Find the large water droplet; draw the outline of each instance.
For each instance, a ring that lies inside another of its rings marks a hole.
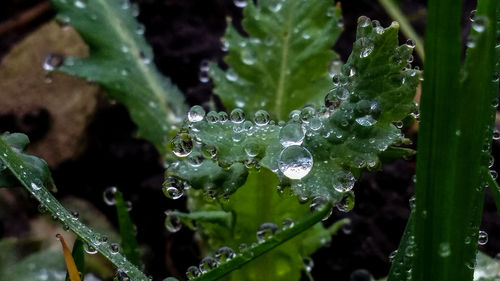
[[[256,57],[253,51],[249,49],[242,49],[241,54],[241,58],[243,62],[244,63],[248,65],[253,65],[256,61]]]
[[[353,187],[355,183],[355,179],[353,175],[350,171],[346,170],[340,170],[333,173],[333,186],[336,191],[341,192],[345,192],[350,191]]]
[[[186,272],[186,275],[188,279],[189,280],[193,279],[199,276],[201,273],[198,267],[194,266],[189,266]]]
[[[165,180],[163,184],[163,191],[166,197],[175,200],[181,198],[184,194],[184,187],[182,183],[179,179],[175,177],[170,176],[165,179]]]
[[[202,121],[205,115],[205,111],[201,106],[197,105],[196,105],[192,107],[191,108],[188,113],[188,120],[191,122],[197,122]]]
[[[117,190],[118,189],[114,186],[112,186],[107,188],[106,188],[104,192],[103,193],[103,199],[105,203],[109,206],[111,206],[115,205],[115,194]]]
[[[84,245],[84,249],[87,254],[95,254],[97,253],[97,249],[92,245],[90,245],[86,243]]]
[[[166,214],[165,224],[165,228],[166,226],[167,230],[173,233],[177,232],[181,229],[182,225],[181,220],[179,216],[172,212],[172,210],[168,210],[164,213]]]
[[[173,138],[170,143],[172,152],[178,157],[187,157],[191,152],[193,148],[193,141],[190,135],[185,133],[180,133]]]
[[[367,27],[371,25],[371,22],[370,18],[369,18],[365,16],[360,16],[358,19],[358,25],[361,27]]]
[[[276,224],[269,222],[265,222],[267,223],[264,223],[260,226],[259,227],[256,234],[257,239],[259,243],[265,242],[267,240],[273,237],[279,230],[278,226]]]
[[[200,261],[199,268],[202,273],[205,273],[217,267],[218,265],[218,263],[216,259],[210,256],[207,256]]]
[[[228,261],[232,259],[237,256],[236,255],[235,253],[230,247],[224,246],[223,246],[216,251],[215,257],[218,261],[219,263],[223,263]]]
[[[282,222],[282,229],[285,230],[293,227],[294,225],[294,220],[288,217],[286,218],[284,218]]]
[[[488,241],[488,236],[487,232],[483,231],[479,231],[478,236],[478,244],[481,245],[485,245]]]
[[[344,193],[344,196],[341,201],[336,204],[336,208],[340,211],[343,212],[347,212],[351,211],[354,207],[355,203],[355,196],[353,192],[351,191]]]
[[[279,161],[278,165],[281,172],[287,177],[291,179],[300,179],[307,175],[311,171],[313,164],[313,159],[311,153],[305,148],[297,145],[293,145],[287,147],[282,150],[279,157]]]
[[[230,115],[230,118],[233,123],[242,123],[244,120],[245,122],[245,113],[242,109],[238,108],[237,108],[233,110]]]
[[[270,116],[268,112],[264,110],[259,110],[255,113],[254,118],[254,120],[255,124],[259,126],[263,126],[268,124],[270,119]]]
[[[305,130],[301,124],[295,123],[289,123],[283,127],[280,131],[279,136],[280,141],[283,146],[286,147],[293,145],[298,145],[302,144],[303,141],[305,136]]]

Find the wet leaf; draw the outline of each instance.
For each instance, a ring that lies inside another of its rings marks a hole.
[[[49,56],[44,64],[46,69],[52,71],[62,72],[83,78],[89,81],[98,83],[107,91],[111,98],[123,103],[127,108],[133,120],[138,126],[138,134],[152,142],[163,154],[166,150],[162,143],[179,122],[181,116],[185,113],[184,98],[176,86],[172,85],[169,79],[162,77],[154,65],[152,49],[146,42],[143,35],[144,27],[134,19],[134,14],[137,7],[127,1],[112,0],[76,1],[53,0],[52,3],[58,12],[57,19],[64,24],[70,24],[76,29],[91,49],[87,58]]]

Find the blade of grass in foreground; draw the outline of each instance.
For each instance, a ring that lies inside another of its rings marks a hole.
[[[139,281],[151,280],[133,264],[124,257],[121,253],[112,251],[108,243],[96,243],[96,238],[101,237],[100,234],[94,231],[75,218],[42,184],[36,184],[42,181],[28,168],[26,163],[21,158],[1,137],[0,140],[0,159],[25,188],[49,211],[52,216],[70,229],[87,244],[94,248],[119,268],[126,271],[131,280]]]
[[[484,145],[491,143],[492,124],[491,115],[494,110],[491,105],[495,93],[490,90],[493,76],[495,36],[492,23],[496,23],[496,1],[492,0],[479,1],[478,9],[468,50],[463,77],[460,76],[461,58],[461,21],[462,10],[461,1],[449,0],[433,0],[429,2],[425,51],[426,55],[419,136],[418,143],[415,225],[416,252],[408,254],[415,255],[412,271],[412,280],[417,281],[439,280],[472,281],[477,245],[477,238],[484,194],[483,178],[480,169],[490,157],[486,156],[490,149]]]
[[[138,266],[142,265],[141,264],[139,247],[136,238],[134,225],[131,219],[127,205],[123,198],[122,193],[117,189],[114,195],[115,200],[121,240],[121,246],[123,250],[124,255],[133,263]]]

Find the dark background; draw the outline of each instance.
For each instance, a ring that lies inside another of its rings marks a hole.
[[[197,264],[200,258],[191,232],[184,229],[174,234],[167,233],[163,225],[165,209],[183,209],[184,200],[171,201],[164,197],[161,190],[163,171],[158,155],[153,146],[146,142],[133,137],[135,128],[124,108],[118,104],[100,109],[88,130],[88,146],[80,157],[62,164],[52,172],[59,189],[58,197],[73,195],[91,201],[116,224],[115,210],[105,205],[102,199],[102,191],[112,185],[117,186],[133,204],[132,216],[137,226],[139,243],[146,245],[145,261],[147,273],[160,280],[169,275],[181,275],[189,265]],[[358,269],[367,269],[377,278],[385,276],[389,268],[389,254],[396,249],[409,213],[409,200],[413,192],[414,159],[407,161],[400,160],[388,164],[379,172],[365,173],[355,187],[356,206],[352,212],[345,214],[336,212],[326,223],[330,223],[342,217],[352,218],[352,232],[348,234],[343,232],[334,237],[331,245],[316,252],[313,256],[315,265],[312,274],[316,280],[350,280],[351,273]],[[137,0],[141,10],[138,18],[146,27],[146,38],[154,48],[155,62],[162,73],[172,78],[185,94],[190,105],[203,104],[211,95],[212,85],[200,83],[198,79],[199,66],[202,59],[221,60],[224,54],[220,49],[220,38],[224,32],[228,15],[240,29],[241,11],[229,0]],[[342,2],[345,30],[334,48],[345,61],[350,53],[355,35],[355,26],[358,16],[363,15],[379,20],[386,27],[392,20],[375,0],[350,0]],[[42,24],[52,19],[56,14],[49,7],[38,14],[34,19],[11,28],[0,34],[0,59],[18,41]],[[500,251],[500,226],[495,207],[489,194],[486,202],[482,229],[489,233],[489,242],[482,249],[493,256]],[[7,124],[0,116],[0,131],[8,130],[25,132],[34,140],[43,137],[49,118],[45,116],[36,116]],[[0,24],[13,20],[44,1],[36,0],[4,0],[0,12]],[[403,10],[411,19],[418,33],[423,34],[425,26],[425,0],[412,1],[400,1]],[[466,1],[464,16],[464,37],[468,32],[468,14],[475,5],[474,1]],[[415,135],[409,131],[409,137],[415,139]],[[15,125],[24,122],[30,126]],[[494,145],[496,159],[498,147]],[[418,59],[413,63],[422,66]]]

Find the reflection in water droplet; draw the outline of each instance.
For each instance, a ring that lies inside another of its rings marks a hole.
[[[180,217],[174,213],[173,212],[172,210],[168,210],[164,213],[166,214],[165,225],[165,226],[167,230],[173,233],[177,232],[181,229],[182,225]]]
[[[265,242],[267,240],[273,237],[273,235],[277,233],[279,230],[278,226],[276,224],[269,222],[265,222],[267,223],[264,223],[260,226],[259,227],[256,234],[257,239],[259,243]]]
[[[279,136],[280,141],[283,146],[286,147],[293,145],[298,145],[302,144],[303,141],[305,136],[305,130],[301,124],[295,123],[289,123],[283,127],[280,131]]]
[[[111,206],[115,205],[115,194],[117,190],[118,189],[114,186],[110,186],[112,187],[108,187],[103,193],[103,199],[105,203],[109,206]]]
[[[201,107],[202,106],[196,105],[192,107],[191,108],[188,113],[188,120],[193,123],[196,122],[202,121],[205,115],[205,110]]]
[[[280,171],[287,177],[291,179],[300,179],[307,175],[311,171],[313,164],[313,159],[311,153],[305,148],[297,145],[293,145],[287,147],[281,151],[278,164]]]
[[[207,256],[200,261],[199,268],[201,272],[201,273],[205,273],[217,267],[218,265],[218,263],[216,259],[210,256]]]

